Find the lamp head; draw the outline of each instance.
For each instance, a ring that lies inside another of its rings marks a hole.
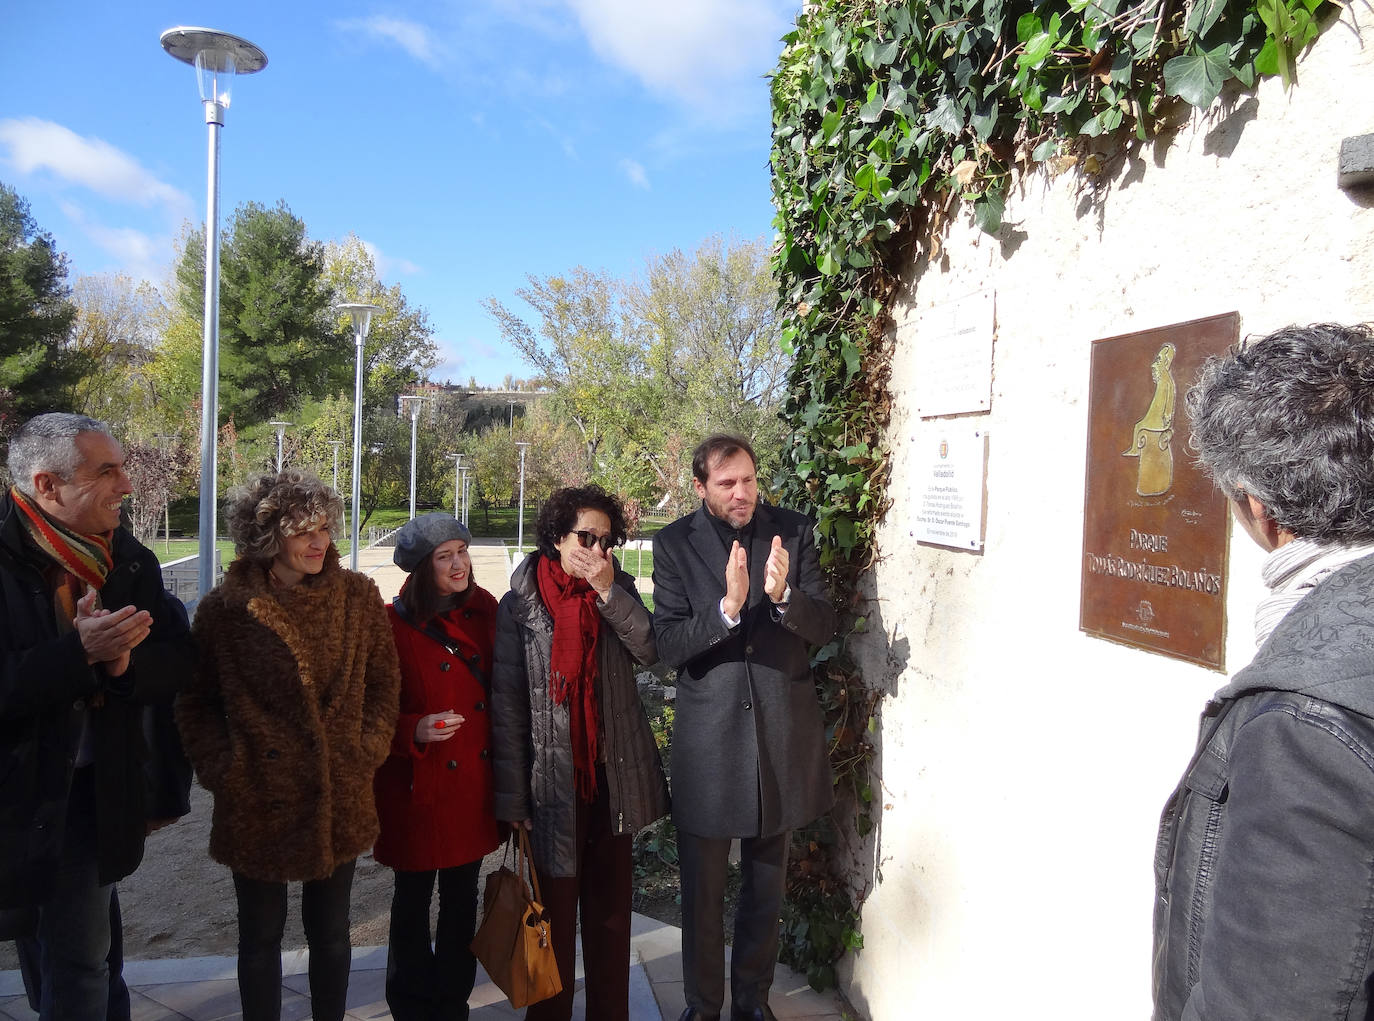
[[[259,47],[235,35],[211,29],[181,26],[165,30],[160,38],[163,48],[172,56],[196,68],[202,102],[222,108],[230,106],[231,84],[235,75],[256,73],[267,65],[267,57]]]
[[[369,330],[372,313],[381,309],[379,305],[364,303],[345,303],[336,307],[339,311],[349,313],[352,319],[353,328],[360,343],[366,339]]]

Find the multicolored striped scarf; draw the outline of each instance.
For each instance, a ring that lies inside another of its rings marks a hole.
[[[11,498],[21,513],[19,520],[32,543],[67,573],[95,589],[100,590],[113,565],[112,552],[113,532],[89,535],[73,531],[51,518],[17,488],[11,488]]]

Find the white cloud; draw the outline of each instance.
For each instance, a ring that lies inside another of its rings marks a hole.
[[[650,190],[650,184],[645,169],[641,163],[628,158],[620,160],[619,166],[633,185],[644,190]]]
[[[384,281],[391,278],[398,274],[410,276],[421,272],[420,266],[404,258],[388,256],[384,253],[374,244],[363,239],[359,239],[364,248],[372,259],[378,278]]]
[[[68,201],[59,201],[59,208],[71,223],[101,249],[117,260],[119,270],[135,278],[157,283],[165,274],[168,254],[172,249],[171,237],[156,237],[135,229],[111,227],[91,219],[81,207]]]
[[[81,136],[59,124],[33,117],[0,120],[0,144],[8,148],[4,161],[24,175],[46,171],[60,180],[82,186],[103,196],[144,206],[165,205],[174,215],[187,216],[192,205],[187,195],[159,179],[130,156],[101,139]]]
[[[440,67],[444,61],[443,49],[437,42],[432,31],[425,26],[414,21],[378,15],[367,18],[339,21],[335,23],[338,29],[362,31],[376,39],[388,41],[397,45],[417,61],[434,68]]]
[[[689,3],[647,3],[642,0],[566,0],[592,46],[603,59],[634,74],[651,89],[674,96],[694,107],[739,107],[734,91],[749,81],[756,82],[775,65],[781,40],[798,5],[780,0],[695,0]]]

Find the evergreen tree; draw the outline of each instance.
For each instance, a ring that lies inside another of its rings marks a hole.
[[[3,412],[20,421],[43,411],[62,410],[65,396],[83,374],[84,359],[80,352],[63,350],[77,310],[69,298],[66,256],[57,250],[50,234],[40,230],[30,214],[28,203],[13,189],[0,182],[0,388],[9,394]]]

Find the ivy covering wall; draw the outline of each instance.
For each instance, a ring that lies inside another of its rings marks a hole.
[[[860,582],[876,555],[875,530],[889,503],[885,431],[889,416],[890,309],[901,276],[916,251],[937,255],[945,224],[966,215],[990,235],[999,232],[1012,177],[1040,166],[1104,179],[1128,148],[1178,129],[1193,113],[1272,74],[1294,84],[1297,57],[1338,9],[1328,0],[1047,0],[1038,4],[1017,0],[823,0],[807,5],[785,43],[773,81],[773,190],[779,239],[775,255],[784,344],[796,355],[784,415],[795,431],[777,482],[783,503],[808,509],[817,520],[823,560],[842,619],[840,638],[818,654],[816,673],[841,800],[861,837],[873,829],[872,733],[879,693],[858,673],[847,640],[864,628]],[[782,958],[820,988],[835,985],[838,958],[863,944],[857,920],[866,878],[847,875],[831,823],[798,835],[784,917]]]

